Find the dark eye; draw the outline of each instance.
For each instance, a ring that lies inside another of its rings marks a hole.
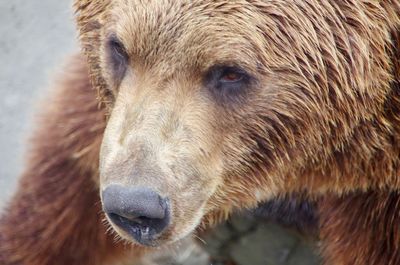
[[[231,70],[233,69],[228,69],[224,72],[223,72],[221,77],[220,78],[220,82],[227,83],[239,82],[243,80],[244,78],[244,74],[236,71]]]
[[[221,102],[234,101],[242,100],[248,91],[251,84],[252,79],[248,73],[240,67],[232,66],[217,65],[210,68],[206,75],[205,80],[205,85],[209,88],[216,99]]]
[[[129,58],[125,48],[120,40],[115,36],[111,36],[108,40],[107,44],[108,62],[109,65],[111,69],[112,78],[114,84],[118,84],[122,79],[125,74],[127,67]]]

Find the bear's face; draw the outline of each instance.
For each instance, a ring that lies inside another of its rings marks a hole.
[[[112,226],[122,237],[146,245],[158,245],[175,241],[185,236],[202,223],[209,223],[218,218],[225,218],[234,208],[253,207],[256,203],[283,191],[290,182],[295,184],[296,174],[312,162],[322,161],[347,139],[362,117],[367,118],[375,113],[382,103],[387,88],[372,90],[368,76],[381,74],[368,69],[360,69],[365,77],[356,79],[352,76],[357,69],[340,65],[352,52],[337,50],[335,40],[326,34],[316,34],[317,23],[321,31],[331,29],[332,25],[325,25],[319,10],[305,9],[299,4],[282,1],[210,1],[121,1],[106,4],[93,7],[93,18],[100,13],[96,8],[106,14],[82,30],[84,42],[91,49],[89,56],[95,83],[109,102],[110,113],[100,155],[100,183],[103,205]],[[358,64],[370,59],[369,55],[360,54]],[[84,35],[91,30],[98,35]]]

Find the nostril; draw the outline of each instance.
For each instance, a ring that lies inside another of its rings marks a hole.
[[[119,224],[123,224],[132,226],[135,225],[139,226],[141,225],[146,226],[144,225],[149,225],[152,221],[152,219],[142,216],[137,217],[133,218],[128,218],[117,214],[111,213],[108,214],[109,217],[114,223]]]

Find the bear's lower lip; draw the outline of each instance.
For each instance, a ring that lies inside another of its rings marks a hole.
[[[159,244],[156,243],[157,236],[158,234],[156,230],[151,228],[150,226],[147,226],[140,222],[136,221],[130,221],[126,219],[119,216],[112,216],[112,219],[114,223],[131,237],[138,243],[145,246],[155,247]]]
[[[140,244],[145,246],[156,247],[157,245],[155,241],[155,233],[151,233],[150,230],[150,228],[145,226],[136,226],[138,227],[133,226],[128,230],[130,231],[126,231],[129,235],[133,237],[136,242]]]

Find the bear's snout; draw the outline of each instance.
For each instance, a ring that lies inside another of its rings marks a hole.
[[[170,223],[170,212],[168,200],[167,198],[163,198],[157,193],[150,188],[142,187],[126,187],[118,185],[110,185],[102,192],[103,206],[104,211],[111,222],[136,240],[140,244],[151,246],[154,245],[154,241]]]

